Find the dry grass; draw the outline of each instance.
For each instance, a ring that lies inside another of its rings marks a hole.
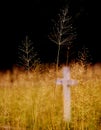
[[[63,120],[63,108],[62,91],[62,87],[60,86],[56,87],[55,83],[56,77],[55,70],[55,66],[42,66],[46,69],[41,69],[45,71],[39,71],[40,66],[35,70],[32,72],[27,74],[14,68],[13,73],[11,73],[8,71],[4,73],[0,73],[0,130],[55,130],[100,130],[101,128],[101,65],[99,64],[92,66],[88,67],[87,71],[84,71],[83,67],[77,64],[72,64],[70,65],[71,69],[71,77],[77,79],[79,83],[77,87],[71,87],[71,94],[72,102],[71,101],[72,108],[72,116],[70,124],[66,124]],[[61,70],[61,66],[59,69],[58,76],[61,77],[62,75]]]

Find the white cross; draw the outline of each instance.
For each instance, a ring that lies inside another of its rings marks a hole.
[[[63,67],[63,78],[61,79],[58,78],[56,82],[56,84],[61,85],[63,85],[63,96],[64,110],[64,116],[63,114],[64,118],[65,121],[70,121],[71,119],[71,99],[70,86],[75,85],[79,84],[78,83],[77,80],[75,80],[71,79],[70,72],[70,68],[68,67]]]

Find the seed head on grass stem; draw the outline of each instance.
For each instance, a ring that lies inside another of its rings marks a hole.
[[[26,70],[28,72],[32,69],[36,67],[37,63],[39,63],[39,60],[36,50],[35,50],[33,42],[31,40],[30,41],[28,36],[26,36],[24,41],[21,42],[18,46],[18,63],[17,61],[18,66],[20,66],[24,68],[24,70]]]
[[[72,31],[74,31],[72,25],[71,19],[72,19],[69,15],[69,13],[68,8],[64,8],[60,10],[60,13],[59,13],[56,21],[53,20],[53,28],[51,34],[50,32],[49,38],[52,42],[58,45],[57,59],[56,62],[57,60],[56,65],[56,72],[58,72],[58,68],[60,59],[60,55],[61,47],[62,45],[66,45],[67,49],[67,52],[69,52],[71,45],[72,42],[71,41],[76,38],[74,37],[76,36],[74,32]],[[67,61],[69,58],[69,53],[67,53]],[[67,62],[69,62],[68,60]]]

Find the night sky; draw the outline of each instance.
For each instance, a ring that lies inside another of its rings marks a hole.
[[[38,52],[43,62],[54,62],[54,56],[56,56],[57,50],[57,49],[56,45],[49,40],[48,36],[50,32],[51,24],[51,20],[56,18],[57,15],[60,9],[66,5],[69,5],[69,12],[71,13],[74,23],[77,28],[77,32],[78,36],[76,41],[78,46],[77,47],[84,44],[88,47],[92,56],[94,62],[101,62],[101,50],[96,36],[96,30],[94,33],[94,29],[97,30],[93,20],[91,17],[89,9],[90,9],[90,6],[87,0],[33,0],[35,1],[21,2],[6,2],[1,4],[2,10],[1,8],[1,13],[0,18],[1,19],[0,26],[1,24],[0,31],[1,36],[0,47],[0,69],[9,68],[10,68],[16,63],[17,51],[17,45],[23,40],[27,34],[29,37],[35,45],[38,50]]]

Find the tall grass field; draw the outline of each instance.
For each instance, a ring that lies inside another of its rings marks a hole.
[[[101,130],[101,65],[97,64],[93,66],[89,66],[85,71],[83,67],[84,66],[77,64],[72,64],[70,65],[71,73],[71,78],[74,79],[78,80],[78,85],[74,86],[71,86],[71,121],[66,123],[63,119],[63,89],[61,85],[56,86],[56,81],[57,77],[62,77],[62,71],[61,71],[63,66],[59,67],[58,73],[56,75],[55,66],[56,65],[52,65],[48,66],[48,65],[39,66],[34,70],[30,72],[26,73],[16,68],[14,68],[12,72],[8,71],[4,72],[0,72],[0,130]]]

